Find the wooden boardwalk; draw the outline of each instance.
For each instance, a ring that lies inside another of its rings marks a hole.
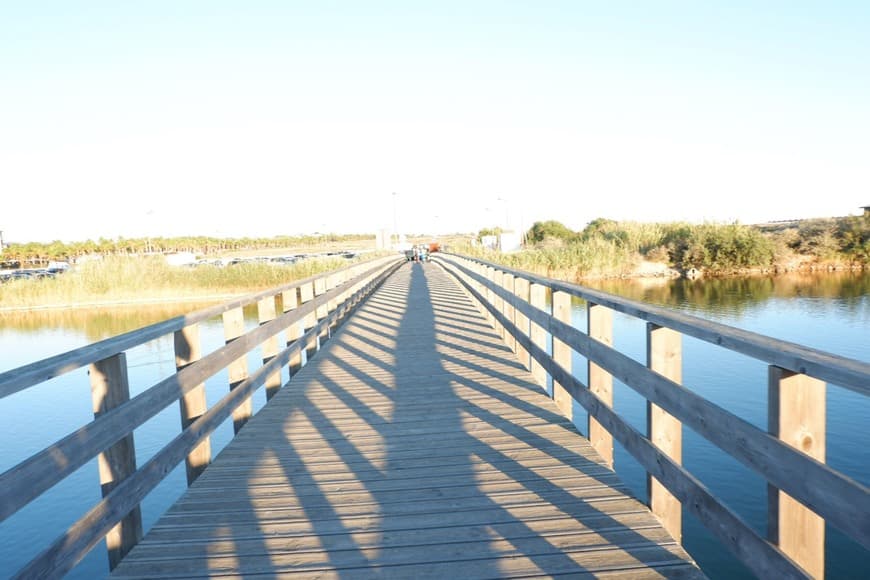
[[[258,413],[115,570],[112,577],[292,577],[491,578],[536,576],[703,577],[683,549],[668,536],[644,505],[635,500],[517,360],[454,281],[435,264],[408,264],[401,267],[337,332],[324,348]]]

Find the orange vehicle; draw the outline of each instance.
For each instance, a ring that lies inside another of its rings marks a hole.
[[[440,244],[437,242],[431,242],[429,245],[429,253],[434,253],[440,251]]]

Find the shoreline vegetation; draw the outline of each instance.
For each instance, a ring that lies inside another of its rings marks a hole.
[[[526,234],[526,246],[520,251],[504,253],[477,245],[462,249],[476,257],[533,273],[572,282],[613,278],[660,277],[682,277],[689,278],[780,274],[791,272],[821,272],[865,269],[870,263],[870,212],[860,216],[777,222],[762,225],[662,223],[619,222],[605,219],[593,220],[583,231],[573,231],[557,221],[536,222]],[[500,230],[486,230],[483,235],[497,235]]]
[[[446,249],[549,277],[577,283],[624,278],[689,278],[854,270],[866,269],[870,262],[870,211],[861,216],[778,222],[758,225],[619,222],[597,218],[581,231],[573,231],[557,221],[536,222],[525,234],[525,248],[507,253],[482,246],[483,237],[501,234],[497,227],[474,234],[436,237]],[[75,264],[71,271],[48,279],[23,279],[0,283],[0,316],[11,312],[184,302],[215,303],[348,265],[347,257],[326,256],[277,265],[259,262],[245,262],[227,267],[208,264],[191,267],[169,266],[165,254],[187,252],[202,259],[250,256],[278,256],[293,253],[325,253],[350,250],[375,252],[374,235],[333,235],[220,240],[206,237],[101,240],[70,244],[10,244],[0,256],[0,267],[34,267],[61,260]],[[410,243],[435,239],[430,236],[412,236]]]
[[[313,257],[290,264],[275,264],[259,262],[243,262],[230,266],[208,264],[195,266],[171,266],[162,255],[142,256],[110,256],[97,260],[88,260],[77,265],[69,271],[50,278],[13,280],[0,285],[0,316],[25,311],[94,308],[127,307],[138,304],[168,304],[179,303],[204,305],[221,302],[347,266],[367,258]],[[376,257],[381,253],[368,253],[368,257]]]

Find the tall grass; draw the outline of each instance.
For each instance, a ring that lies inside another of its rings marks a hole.
[[[537,245],[516,253],[506,254],[470,247],[466,250],[473,255],[509,266],[557,278],[574,281],[587,278],[630,275],[637,265],[644,261],[657,262],[680,270],[702,269],[712,273],[730,273],[747,269],[772,267],[779,260],[789,259],[785,242],[754,227],[737,224],[720,224],[708,223],[697,225],[679,222],[661,223],[619,222],[601,219],[592,222],[583,232],[561,239],[547,238]]]
[[[225,267],[206,265],[194,267],[170,267],[162,257],[129,257],[115,256],[98,261],[87,262],[68,272],[49,279],[21,279],[0,284],[0,308],[29,308],[48,305],[59,306],[67,305],[124,303],[145,301],[216,300],[258,291],[343,267],[351,263],[345,258],[307,259],[291,265],[274,265],[266,263],[247,262]]]
[[[562,247],[544,247],[532,248],[514,253],[505,253],[469,246],[460,250],[464,253],[511,267],[550,277],[573,281],[587,277],[628,274],[641,258],[615,241],[601,238],[591,238],[566,245]]]

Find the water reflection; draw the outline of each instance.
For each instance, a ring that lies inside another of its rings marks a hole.
[[[102,308],[56,309],[40,311],[21,311],[0,313],[0,328],[21,333],[42,333],[48,330],[63,330],[83,333],[89,342],[97,341],[195,311],[211,305],[210,303],[176,303],[172,304]]]
[[[856,311],[861,308],[870,292],[870,273],[845,271],[825,273],[792,273],[770,276],[731,277],[699,279],[695,280],[658,278],[640,279],[592,280],[583,283],[587,286],[636,300],[700,312],[718,314],[724,311],[739,314],[772,299],[809,298],[833,299],[847,307],[851,306]]]

